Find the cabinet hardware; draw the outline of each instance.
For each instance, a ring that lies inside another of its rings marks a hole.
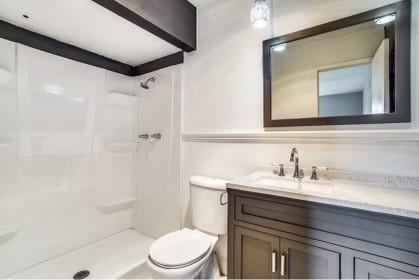
[[[281,276],[285,276],[285,265],[286,257],[283,253],[281,256],[280,265],[280,274]]]
[[[277,258],[277,254],[276,252],[272,252],[272,273],[276,273],[277,271],[277,261],[276,256]]]

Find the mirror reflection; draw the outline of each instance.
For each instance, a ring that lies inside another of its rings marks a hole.
[[[321,117],[350,116],[373,114],[393,113],[395,109],[394,86],[394,22],[395,16],[391,15],[346,28],[299,40],[274,46],[271,49],[272,97],[272,119],[291,119]]]

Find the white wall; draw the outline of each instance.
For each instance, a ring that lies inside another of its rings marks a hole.
[[[133,156],[132,141],[135,134],[137,116],[136,99],[119,94],[109,96],[108,91],[132,93],[132,79],[103,70],[39,51],[0,39],[0,67],[12,72],[12,79],[0,84],[0,265],[0,278],[40,262],[128,228],[132,227],[132,210],[125,210],[113,213],[98,212],[97,206],[121,197],[134,196],[132,180]],[[113,143],[123,143],[130,149],[124,151],[111,149]],[[11,229],[18,229],[17,233],[7,236],[1,235]]]
[[[274,0],[275,11],[273,28],[258,30],[252,28],[249,22],[249,12],[254,0],[205,0],[198,9],[198,50],[188,56],[184,66],[182,132],[186,134],[232,132],[263,132],[262,84],[262,41],[270,37],[295,31],[361,12],[395,1],[387,0]],[[258,165],[266,165],[273,161],[287,163],[292,146],[297,146],[301,155],[302,165],[309,167],[313,165],[364,171],[392,173],[406,175],[419,175],[419,146],[415,144],[396,143],[390,144],[381,143],[367,144],[358,143],[350,144],[329,143],[325,144],[319,143],[305,144],[292,141],[275,144],[263,144],[250,141],[234,141],[225,143],[221,140],[213,142],[203,140],[195,142],[182,141],[181,201],[184,225],[190,225],[188,202],[189,198],[188,178],[195,174],[231,179],[254,171]],[[419,60],[416,51],[414,51],[412,93],[413,98],[412,107],[416,108],[412,124],[306,128],[286,128],[281,130],[305,130],[393,128],[415,128],[415,124],[418,120],[419,102],[417,97]],[[418,26],[418,0],[413,0],[414,6],[413,50],[417,50],[419,45]],[[225,238],[219,252],[225,272]]]
[[[181,222],[179,204],[179,194],[180,134],[180,65],[161,70],[136,78],[135,87],[138,91],[139,101],[139,134],[145,134],[162,133],[162,139],[154,142],[146,141],[141,141],[137,148],[137,193],[138,201],[135,214],[134,225],[137,230],[155,238],[180,228]],[[151,77],[155,77],[156,82],[150,85],[150,90],[140,89],[140,81],[144,81]]]

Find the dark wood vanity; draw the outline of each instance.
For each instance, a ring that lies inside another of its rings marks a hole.
[[[228,277],[241,279],[248,278],[268,279],[272,278],[285,279],[314,279],[319,278],[350,279],[388,278],[394,279],[419,278],[419,220],[409,218],[311,202],[232,189],[228,189],[229,198],[228,235]]]

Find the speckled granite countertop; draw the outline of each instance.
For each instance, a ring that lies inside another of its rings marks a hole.
[[[419,219],[419,189],[407,187],[390,187],[377,184],[363,183],[346,180],[328,180],[312,181],[308,178],[301,181],[288,177],[283,178],[268,172],[256,172],[247,176],[232,181],[228,183],[227,188],[271,195],[315,202],[332,205],[347,207],[369,211]]]

